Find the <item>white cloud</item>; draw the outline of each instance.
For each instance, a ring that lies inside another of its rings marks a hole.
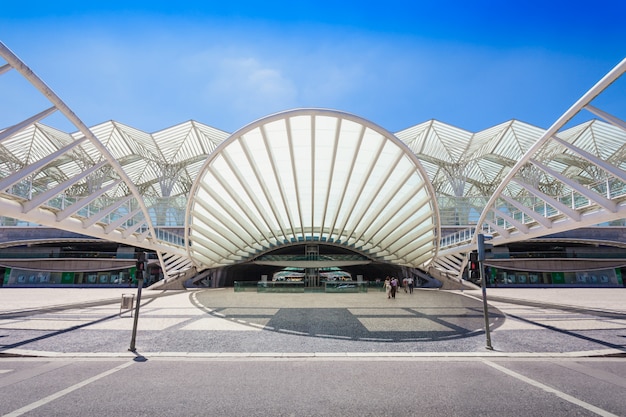
[[[259,108],[289,107],[295,105],[298,93],[293,81],[286,77],[281,69],[264,63],[257,58],[243,57],[241,58],[223,58],[218,61],[210,74],[210,78],[207,82],[205,92],[212,101],[217,96],[220,103],[232,106],[234,110],[250,113],[257,112]]]

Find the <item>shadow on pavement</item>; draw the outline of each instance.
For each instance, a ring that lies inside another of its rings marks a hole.
[[[382,294],[318,294],[311,296],[305,294],[223,293],[218,296],[212,292],[198,293],[197,302],[213,315],[265,330],[297,335],[314,337],[385,342],[436,341],[472,337],[484,332],[484,317],[481,301],[455,294],[425,290],[411,295],[404,294],[393,300],[386,300]],[[504,321],[504,315],[495,308],[489,307],[491,330],[499,327]],[[319,304],[312,307],[306,304]]]

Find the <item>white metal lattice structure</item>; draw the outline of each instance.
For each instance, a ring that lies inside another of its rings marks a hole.
[[[18,74],[52,105],[0,131],[0,209],[5,217],[153,250],[157,252],[166,276],[188,270],[192,265],[184,250],[182,238],[157,229],[152,219],[158,220],[160,208],[157,202],[164,197],[180,196],[185,200],[191,184],[207,154],[212,152],[228,134],[191,121],[153,136],[115,122],[107,122],[90,130],[41,79],[1,42],[0,55],[6,62],[0,69],[0,75],[10,77],[9,83],[18,85],[21,80],[14,77]],[[47,117],[59,114],[78,130],[70,134],[40,123]],[[20,99],[3,94],[2,99],[7,105]]]
[[[128,241],[138,245],[148,245],[155,232],[147,217],[147,210],[135,186],[121,168],[118,162],[74,113],[20,60],[0,42],[0,54],[8,62],[0,68],[0,75],[15,70],[25,78],[51,102],[52,106],[0,132],[0,202],[4,216],[12,216],[55,228],[62,224],[63,229],[116,241]],[[58,110],[79,130],[75,137],[35,124]]]
[[[626,217],[626,122],[593,106],[592,102],[626,72],[626,58],[592,88],[555,122],[512,168],[485,207],[480,222],[489,225],[495,240],[517,241],[573,228],[593,225]],[[570,128],[566,128],[568,122],[575,116],[585,110],[602,119],[607,123],[595,120]]]
[[[425,173],[414,154],[392,134],[366,120],[341,112],[317,109],[301,109],[273,115],[252,124],[233,134],[208,159],[192,189],[189,208],[189,252],[198,269],[211,268],[243,262],[280,246],[310,242],[330,243],[343,246],[375,259],[413,267],[424,267],[436,254],[438,229],[437,210],[433,191]]]
[[[626,123],[614,114],[596,107],[595,102],[600,102],[603,95],[624,95],[624,85],[615,85],[626,71],[626,60],[623,60],[584,95],[547,130],[528,146],[528,142],[519,148],[524,153],[515,152],[510,156],[514,163],[493,181],[494,188],[477,223],[481,232],[492,236],[491,242],[495,245],[519,241],[626,218]],[[466,233],[467,240],[459,239],[460,244],[443,248],[432,265],[439,270],[461,272],[466,261],[465,253],[476,246],[476,233]],[[584,117],[585,111],[602,120],[594,119],[572,127],[567,124],[576,117]],[[515,148],[509,139],[509,148]]]
[[[196,268],[203,269],[243,262],[280,246],[315,241],[341,245],[374,259],[402,265],[434,268],[458,274],[463,268],[466,252],[475,247],[474,232],[480,230],[492,234],[497,245],[625,218],[626,170],[626,129],[624,121],[597,99],[616,89],[619,103],[626,88],[616,84],[625,71],[626,62],[620,64],[586,94],[547,131],[516,120],[473,133],[433,120],[393,134],[367,121],[348,114],[327,110],[297,110],[264,118],[231,135],[192,120],[152,134],[112,121],[89,128],[18,58],[0,42],[0,77],[11,77],[10,88],[0,89],[4,105],[12,106],[9,96],[20,76],[47,102],[24,118],[0,131],[0,207],[2,216],[157,251],[166,277]],[[77,131],[71,134],[41,123],[60,113]],[[441,236],[440,224],[464,226],[474,223],[478,226],[454,236]],[[567,123],[587,112],[600,120],[589,120],[574,126]],[[173,226],[186,230],[188,239],[165,230]]]

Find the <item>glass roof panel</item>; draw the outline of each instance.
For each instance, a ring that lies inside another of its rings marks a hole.
[[[198,181],[193,199],[202,200],[201,205],[191,205],[192,253],[203,253],[205,245],[219,240],[216,235],[230,230],[246,243],[237,242],[237,255],[242,260],[269,245],[312,238],[316,240],[329,239],[347,245],[367,244],[374,257],[390,254],[392,242],[425,239],[435,244],[434,227],[424,227],[429,221],[432,226],[437,221],[432,210],[427,222],[420,215],[423,210],[431,210],[432,193],[427,190],[424,172],[410,152],[392,135],[354,116],[332,111],[298,110],[260,120],[226,141],[219,153],[208,160]],[[205,263],[215,255],[208,251],[206,255],[195,259],[206,267],[214,267],[234,260],[231,256],[217,262]],[[403,264],[412,265],[415,259],[402,259]],[[217,219],[220,227],[210,225]]]

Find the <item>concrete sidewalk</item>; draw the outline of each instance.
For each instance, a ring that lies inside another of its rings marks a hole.
[[[0,314],[34,310],[40,310],[54,308],[60,308],[94,303],[111,304],[121,303],[122,295],[129,294],[137,296],[137,288],[24,288],[0,288]],[[142,289],[142,298],[152,298],[166,293],[167,292]]]
[[[505,288],[500,287],[496,288],[489,288],[486,290],[488,302],[490,299],[500,301],[511,300],[585,309],[608,312],[626,314],[626,288]],[[465,290],[464,293],[482,299],[482,290]]]
[[[626,314],[626,288],[487,288],[487,301],[491,299],[500,301],[509,300],[548,304],[558,306],[571,307]],[[4,313],[52,308],[93,303],[112,304],[120,303],[123,294],[137,295],[137,288],[23,288],[0,288],[0,313]],[[182,291],[167,291],[142,289],[142,299],[173,295]],[[482,290],[465,290],[453,292],[482,299]],[[188,289],[188,293],[203,291],[202,289]],[[215,289],[215,290],[232,291],[232,289]],[[284,297],[285,303],[289,298],[285,293]],[[399,294],[400,299],[404,294]]]

